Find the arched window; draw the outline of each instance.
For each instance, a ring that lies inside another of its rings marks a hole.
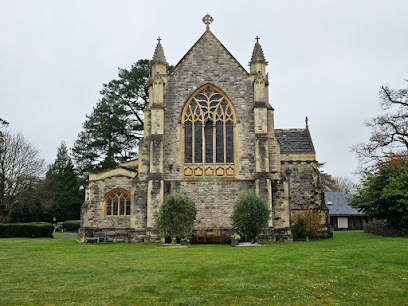
[[[107,194],[105,198],[106,208],[106,214],[107,216],[111,216],[130,215],[131,209],[130,194],[126,191],[122,189],[116,189]]]
[[[236,119],[231,103],[225,95],[213,85],[205,85],[198,90],[187,102],[183,112],[182,121],[184,128],[184,153],[185,169],[184,174],[187,176],[201,176],[205,175],[209,176],[213,175],[222,176],[226,175],[231,176],[235,174],[234,159],[234,127]]]

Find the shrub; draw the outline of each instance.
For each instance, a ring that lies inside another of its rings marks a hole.
[[[267,227],[270,214],[268,207],[264,199],[257,195],[255,193],[252,189],[250,191],[242,193],[238,198],[234,204],[233,212],[231,217],[232,225],[234,229],[246,237],[248,241],[255,242],[256,237]]]
[[[48,237],[52,238],[53,236],[54,226],[49,223],[18,223],[14,224],[0,224],[0,238],[21,237],[28,237],[32,238],[41,237]]]
[[[80,221],[78,220],[68,220],[63,223],[63,227],[64,231],[69,231],[74,232],[78,231],[78,230],[80,226]]]
[[[389,236],[389,229],[388,229],[386,224],[384,221],[376,219],[369,221],[364,227],[364,232],[372,234],[380,235],[385,236]]]
[[[306,239],[306,237],[313,238],[319,238],[321,235],[321,219],[318,213],[311,209],[307,209],[295,215],[294,220],[293,234],[294,240],[299,240]]]
[[[170,236],[173,242],[176,237],[187,236],[191,233],[196,215],[197,211],[194,202],[185,195],[174,193],[167,196],[164,200],[164,202],[156,216],[155,232],[163,236]]]
[[[364,232],[377,235],[386,236],[408,236],[408,231],[404,229],[400,229],[398,230],[394,228],[391,226],[389,226],[385,220],[373,219],[365,225],[364,230]]]

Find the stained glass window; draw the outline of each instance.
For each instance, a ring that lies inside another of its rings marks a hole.
[[[195,127],[194,140],[195,138],[195,144],[194,148],[195,148],[194,158],[194,162],[197,163],[202,163],[202,128],[201,124],[196,124]]]
[[[234,135],[235,115],[231,104],[227,98],[217,88],[212,85],[206,85],[197,91],[190,99],[187,103],[184,110],[182,123],[184,124],[184,145],[185,147],[184,156],[186,164],[200,165],[234,163]]]
[[[205,125],[205,162],[208,163],[212,163],[213,161],[213,125],[211,121],[207,121]]]
[[[130,199],[127,199],[126,202],[126,215],[130,215]]]
[[[219,163],[223,163],[224,161],[224,124],[221,122],[217,122],[216,125],[216,162]]]
[[[190,122],[186,122],[185,125],[185,162],[188,163],[192,163],[192,123]]]
[[[116,197],[113,201],[113,215],[117,215],[118,213],[118,200]]]
[[[120,215],[124,215],[125,213],[125,199],[123,198],[121,198],[120,203]]]
[[[115,215],[113,216],[122,215],[130,215],[131,209],[131,204],[130,197],[129,193],[125,191],[122,189],[118,190],[115,190],[109,193],[106,198],[106,215],[110,216]]]
[[[232,163],[234,162],[233,145],[233,124],[232,122],[228,122],[225,124],[226,130],[226,162],[228,163]]]
[[[111,215],[112,213],[112,199],[108,199],[107,204],[107,215]]]

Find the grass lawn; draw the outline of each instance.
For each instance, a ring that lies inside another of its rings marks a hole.
[[[374,304],[400,305],[408,303],[408,238],[382,238],[358,231],[348,232],[336,232],[333,239],[312,242],[268,243],[266,247],[236,248],[226,245],[193,245],[188,248],[173,249],[157,248],[158,244],[144,243],[135,244],[113,243],[94,245],[78,244],[75,239],[50,240],[29,244],[0,246],[0,305],[31,304],[66,304],[70,303],[93,304],[213,304]]]

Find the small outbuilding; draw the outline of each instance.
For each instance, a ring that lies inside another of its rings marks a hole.
[[[365,224],[370,220],[370,217],[357,209],[354,208],[349,205],[351,197],[345,193],[341,192],[325,192],[325,203],[329,210],[330,223],[332,227],[335,231],[340,230],[360,230],[364,229]]]

